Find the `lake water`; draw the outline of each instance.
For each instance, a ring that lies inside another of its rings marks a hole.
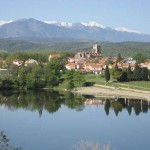
[[[150,113],[149,109],[150,107],[148,102],[141,100],[132,100],[121,98],[109,99],[111,98],[95,98],[92,96],[84,96],[76,95],[69,93],[61,93],[52,91],[50,92],[40,92],[42,91],[34,92],[30,91],[25,93],[10,93],[6,92],[0,93],[0,131],[4,131],[10,140],[10,144],[16,147],[21,147],[25,150],[70,150],[72,146],[81,141],[91,141],[104,145],[110,144],[113,149],[118,150],[150,150],[149,140],[150,142]]]

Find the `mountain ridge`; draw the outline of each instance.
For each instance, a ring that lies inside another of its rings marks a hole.
[[[7,22],[7,23],[0,26],[0,38],[20,38],[24,37],[29,38],[36,38],[34,37],[41,38],[63,38],[78,39],[82,39],[100,41],[120,42],[127,41],[133,41],[150,42],[150,35],[146,34],[141,34],[140,32],[123,28],[118,28],[114,29],[95,22],[83,23],[74,23],[74,24],[63,22],[59,23],[55,22],[50,23],[50,22],[45,23],[45,22],[40,21],[33,18],[29,18],[31,19],[22,19],[10,22]]]

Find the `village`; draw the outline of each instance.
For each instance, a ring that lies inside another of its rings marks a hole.
[[[118,57],[103,57],[101,51],[101,45],[96,43],[97,44],[94,44],[91,52],[80,51],[74,56],[76,57],[69,57],[68,59],[68,63],[66,65],[66,69],[71,70],[71,69],[80,70],[81,72],[85,72],[87,73],[89,72],[95,74],[103,74],[106,66],[106,63],[110,69],[114,67],[115,67],[116,63],[117,63],[118,68],[122,69],[123,68],[128,68],[129,64],[130,64],[132,70],[134,70],[135,64],[136,64],[136,60],[133,60],[133,58],[121,58],[121,61],[118,61]],[[141,66],[139,67],[147,67],[150,71],[150,60],[148,59],[147,58],[146,62],[138,64]]]
[[[64,67],[68,70],[79,70],[80,72],[87,73],[100,74],[104,74],[104,71],[107,64],[109,68],[109,69],[114,68],[117,63],[118,68],[122,69],[123,68],[128,68],[128,67],[130,63],[131,69],[133,72],[136,63],[136,59],[135,61],[132,57],[126,58],[121,58],[118,62],[118,57],[104,57],[101,52],[101,45],[97,43],[95,45],[94,43],[91,51],[87,51],[79,50],[78,51],[74,56],[75,57],[67,57],[67,63]],[[38,60],[36,60],[32,58],[31,58],[24,61],[20,59],[14,60],[13,59],[12,64],[18,66],[22,66],[22,65],[26,66],[39,63]],[[144,67],[148,68],[149,71],[150,69],[150,59],[147,59],[146,61],[139,64],[139,65],[142,69]],[[48,57],[48,61],[49,61],[54,58],[56,59],[62,56],[59,54],[50,54]],[[4,60],[0,60],[0,69],[4,69],[3,70],[7,69],[7,65],[5,61]]]

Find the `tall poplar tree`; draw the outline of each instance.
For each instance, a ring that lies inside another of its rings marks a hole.
[[[110,79],[110,74],[109,70],[108,65],[106,65],[105,74],[105,79],[107,83]]]
[[[132,72],[130,64],[129,65],[127,71],[127,80],[130,81],[132,80]]]
[[[142,77],[141,76],[141,69],[139,65],[138,64],[138,63],[135,64],[134,73],[133,71],[134,78],[136,81],[140,81]]]

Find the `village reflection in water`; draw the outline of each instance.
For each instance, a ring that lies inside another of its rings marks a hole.
[[[109,115],[111,109],[112,109],[117,117],[121,111],[126,110],[130,116],[133,111],[137,117],[140,113],[147,113],[150,108],[150,102],[141,99],[137,99],[118,97],[104,97],[106,96],[100,97],[96,97],[88,95],[79,95],[71,93],[66,92],[64,93],[60,93],[57,91],[47,91],[49,92],[43,91],[38,91],[32,92],[34,91],[23,92],[1,92],[0,95],[0,107],[8,108],[9,110],[14,111],[20,108],[30,111],[37,111],[39,115],[40,118],[42,115],[43,110],[45,110],[50,113],[52,113],[57,112],[62,105],[64,105],[71,109],[75,109],[77,111],[81,111],[87,107],[88,106],[104,107],[104,110],[107,116]]]

